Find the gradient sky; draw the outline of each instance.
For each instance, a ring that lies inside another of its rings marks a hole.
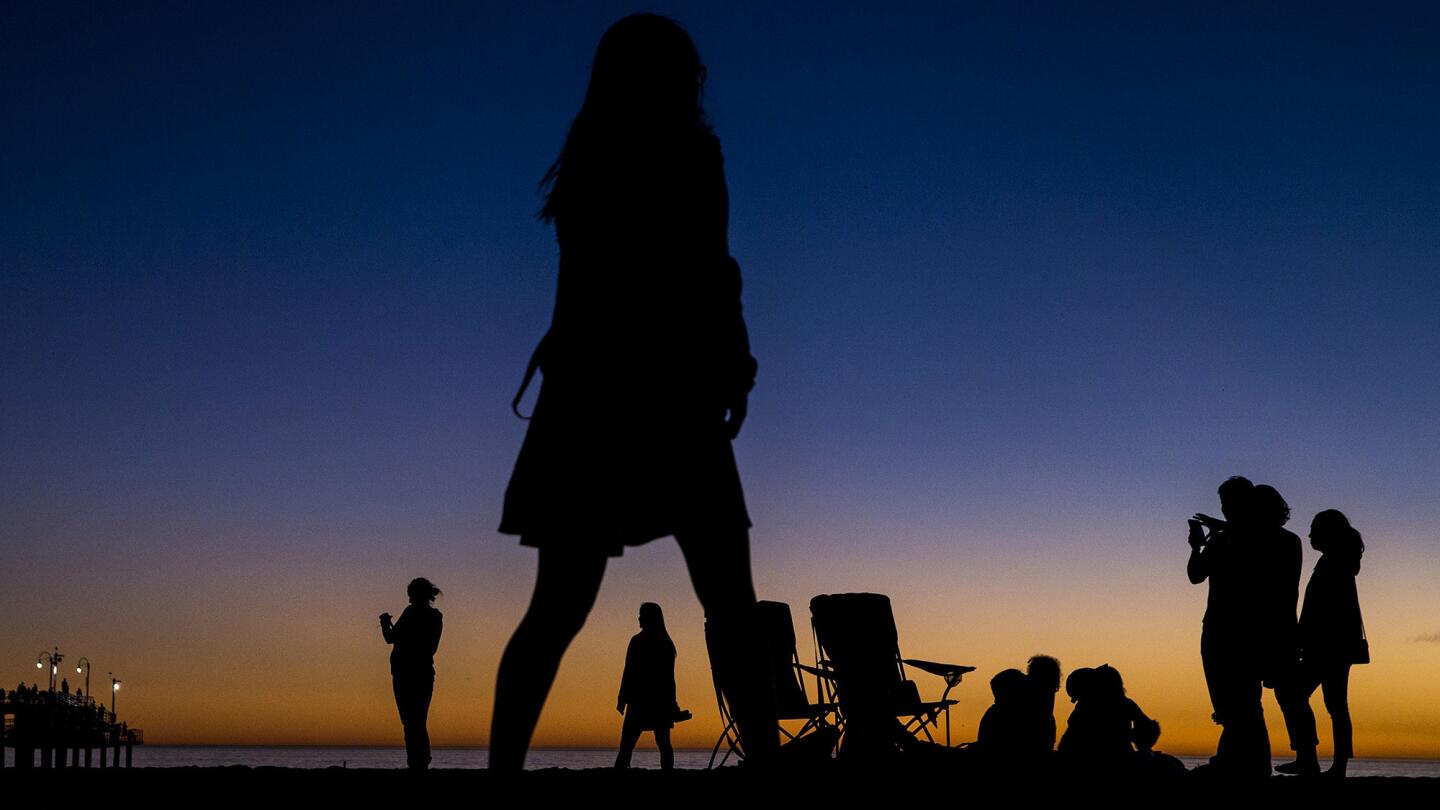
[[[727,155],[732,249],[745,274],[745,307],[760,376],[737,452],[752,514],[760,596],[790,602],[803,631],[811,595],[868,589],[892,595],[906,655],[981,667],[957,692],[956,739],[972,739],[993,672],[1047,651],[1072,667],[1113,663],[1174,754],[1214,750],[1198,647],[1205,590],[1185,581],[1185,516],[1216,509],[1215,486],[1232,473],[1275,484],[1291,502],[1297,534],[1324,507],[1345,510],[1370,546],[1358,584],[1375,661],[1351,677],[1358,753],[1440,757],[1440,562],[1432,528],[1440,524],[1440,109],[1440,14],[1433,5],[1105,4],[650,3],[689,29],[710,71],[705,100]],[[557,249],[537,219],[536,186],[581,101],[596,41],[630,3],[29,3],[0,8],[0,681],[34,680],[34,654],[55,645],[125,679],[119,709],[154,742],[401,743],[376,614],[403,608],[405,582],[423,574],[441,585],[446,625],[430,727],[437,744],[484,744],[498,653],[529,597],[535,553],[496,533],[503,489],[525,428],[507,405],[553,304]],[[664,539],[615,560],[591,622],[568,657],[536,738],[540,745],[612,745],[620,732],[612,702],[639,601],[662,602],[679,651],[680,701],[697,715],[675,731],[681,745],[709,746],[718,730],[698,610],[674,542]],[[1267,696],[1271,731],[1283,751],[1279,713]]]

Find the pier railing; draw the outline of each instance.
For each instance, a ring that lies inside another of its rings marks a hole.
[[[98,767],[120,767],[122,749],[125,767],[131,767],[134,746],[144,743],[143,730],[129,727],[89,696],[28,690],[21,692],[7,692],[0,704],[0,754],[6,748],[14,749],[14,764],[17,769],[34,768],[37,750],[41,768],[93,767],[95,763],[94,750],[99,749]],[[6,765],[5,756],[0,756],[0,770]]]

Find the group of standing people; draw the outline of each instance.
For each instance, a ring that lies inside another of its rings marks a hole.
[[[1317,514],[1310,529],[1311,546],[1322,553],[1307,587],[1303,612],[1296,618],[1303,545],[1297,536],[1284,528],[1290,517],[1289,505],[1275,488],[1237,476],[1226,480],[1218,489],[1223,520],[1199,513],[1189,520],[1190,557],[1186,569],[1192,583],[1210,582],[1201,642],[1202,662],[1216,722],[1223,728],[1212,766],[1225,777],[1267,777],[1271,771],[1271,750],[1261,701],[1264,687],[1274,688],[1297,760],[1279,767],[1282,772],[1306,775],[1319,774],[1315,720],[1308,699],[1321,686],[1334,728],[1335,758],[1329,773],[1342,777],[1353,752],[1347,693],[1350,666],[1370,660],[1354,582],[1364,548],[1360,535],[1337,509]]]

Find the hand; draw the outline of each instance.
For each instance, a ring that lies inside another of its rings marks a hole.
[[[392,619],[391,614],[387,613],[383,613],[379,616],[379,620],[382,627],[386,626],[390,626],[392,623]]]
[[[616,709],[618,713],[624,714],[625,704],[623,703],[617,703]]]
[[[732,440],[737,437],[748,413],[748,393],[739,395],[738,399],[730,403],[728,409],[729,416],[726,421],[726,437]]]
[[[1196,513],[1191,520],[1197,521],[1210,531],[1213,532],[1226,528],[1227,524],[1225,521],[1202,513]]]
[[[1206,543],[1206,539],[1202,524],[1200,521],[1192,518],[1188,520],[1189,528],[1188,542],[1192,548],[1197,550]]]

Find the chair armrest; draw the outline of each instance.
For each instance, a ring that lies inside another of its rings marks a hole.
[[[802,671],[810,674],[819,678],[823,678],[832,680],[837,677],[832,670],[808,666],[796,663],[795,666]]]
[[[945,681],[948,687],[952,687],[960,683],[964,674],[975,671],[976,667],[954,664],[934,662],[916,659],[903,659],[903,663],[925,672],[942,677]]]

